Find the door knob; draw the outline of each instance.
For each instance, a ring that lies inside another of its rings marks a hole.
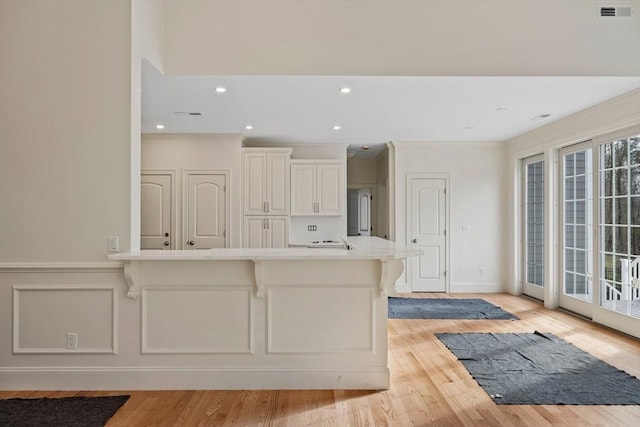
[[[164,244],[164,246],[169,246],[170,242],[169,244],[169,241],[165,241]]]
[[[417,243],[417,239],[414,238],[412,241],[412,243]]]
[[[164,237],[169,237],[169,233],[167,232],[165,232],[164,235]]]
[[[191,246],[193,246],[195,244],[193,240],[192,240],[187,243]]]

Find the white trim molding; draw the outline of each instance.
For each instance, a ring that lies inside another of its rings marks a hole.
[[[118,354],[118,320],[117,298],[114,286],[104,285],[36,285],[21,284],[12,286],[13,292],[13,354]],[[111,294],[111,347],[103,348],[82,348],[76,349],[43,347],[41,348],[24,348],[20,347],[20,294],[24,292],[36,292],[38,291],[109,291]]]
[[[507,288],[502,283],[498,282],[451,282],[451,286],[450,293],[498,293],[507,292]]]
[[[240,368],[196,368],[162,367],[13,367],[0,369],[0,390],[146,390],[199,390],[208,389],[227,390],[231,389],[260,390],[285,389],[289,390],[310,389],[352,389],[371,390],[374,383],[374,389],[389,389],[390,377],[389,369],[385,367],[332,369]]]
[[[0,264],[0,273],[79,273],[77,272],[89,273],[116,272],[123,269],[123,262],[92,262],[88,263],[76,262],[6,262]]]

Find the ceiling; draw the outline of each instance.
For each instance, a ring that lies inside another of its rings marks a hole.
[[[224,133],[243,134],[249,143],[289,144],[306,143],[349,143],[349,151],[357,152],[356,158],[372,158],[379,152],[387,141],[471,141],[503,141],[640,87],[640,77],[372,77],[350,76],[185,76],[163,75],[144,60],[142,74],[142,133]],[[227,92],[217,93],[215,87],[224,87]],[[344,86],[352,91],[347,94],[339,92]],[[369,151],[362,151],[361,146],[371,146]],[[160,123],[164,129],[155,128]]]

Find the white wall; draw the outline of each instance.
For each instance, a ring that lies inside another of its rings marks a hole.
[[[120,250],[129,249],[130,211],[130,146],[131,10],[127,1],[91,2],[63,1],[52,2],[20,1],[0,1],[0,262],[85,262],[106,261],[108,236],[120,236]]]
[[[283,0],[215,1],[167,0],[167,56],[166,71],[171,74],[266,75],[489,75],[584,75],[640,75],[640,0],[557,0],[553,1],[527,0],[510,1],[494,0],[366,1],[314,1],[294,2]],[[635,18],[610,21],[598,18],[600,4],[632,4],[635,9]]]
[[[242,135],[216,135],[170,134],[165,135],[151,134],[145,134],[142,138],[142,169],[172,169],[176,171],[176,202],[177,242],[183,242],[182,235],[183,171],[187,169],[203,169],[225,171],[229,171],[229,181],[226,187],[230,197],[229,239],[231,247],[241,247],[240,232],[242,226],[241,217],[241,157]],[[186,249],[179,244],[175,248]]]
[[[493,292],[505,290],[504,275],[506,251],[505,242],[507,216],[506,211],[505,177],[506,169],[506,145],[498,143],[400,143],[396,144],[396,182],[395,186],[396,194],[395,214],[397,219],[395,226],[397,243],[407,244],[406,179],[408,173],[448,174],[450,186],[446,195],[450,198],[449,226],[447,231],[450,243],[449,253],[451,254],[449,276],[451,292]],[[470,232],[462,232],[462,225],[470,226]]]
[[[129,1],[28,1],[0,1],[0,375],[21,368],[33,371],[45,366],[104,366],[120,362],[127,364],[126,359],[137,347],[115,339],[120,329],[139,322],[139,310],[135,304],[127,304],[122,267],[106,261],[108,236],[119,236],[120,250],[128,251],[131,231],[131,146],[132,88],[131,5]],[[87,355],[63,354],[67,332],[79,332],[79,347],[99,353]],[[16,354],[13,347],[14,327],[18,349],[35,348],[35,354]],[[112,354],[118,344],[122,345],[118,358]]]
[[[377,163],[375,159],[349,159],[347,162],[347,185],[366,184],[377,184]]]
[[[164,31],[165,25],[164,2],[147,0],[131,0],[131,81],[130,100],[131,110],[130,143],[130,221],[131,225],[129,238],[131,250],[136,250],[140,248],[140,189],[138,177],[140,176],[141,134],[141,123],[142,61],[146,60],[153,64],[161,72],[164,68]]]

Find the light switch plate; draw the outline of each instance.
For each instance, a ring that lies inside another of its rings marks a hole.
[[[111,252],[118,252],[119,248],[118,236],[109,236],[108,241],[108,251]]]

